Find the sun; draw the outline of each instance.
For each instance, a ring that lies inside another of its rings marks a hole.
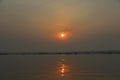
[[[68,40],[70,37],[70,33],[66,32],[59,32],[56,34],[56,38],[59,40]]]
[[[67,35],[66,33],[62,32],[58,34],[59,39],[62,40],[66,39]]]
[[[61,38],[64,38],[66,36],[64,35],[66,34],[62,33],[60,34]]]

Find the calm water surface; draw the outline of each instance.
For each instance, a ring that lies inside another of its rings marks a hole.
[[[116,54],[112,55],[104,55],[96,54],[98,55],[92,54],[90,55],[47,55],[29,56],[17,56],[19,55],[14,56],[10,55],[6,56],[0,56],[0,80],[120,80],[120,55]]]

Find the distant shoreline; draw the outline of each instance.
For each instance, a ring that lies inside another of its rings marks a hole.
[[[15,53],[0,53],[0,55],[74,55],[87,54],[120,54],[120,51],[87,51],[85,52],[25,52],[21,53],[15,52],[17,53],[13,52]]]

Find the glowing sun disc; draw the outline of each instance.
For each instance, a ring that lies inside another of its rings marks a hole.
[[[64,35],[66,34],[62,33],[59,35],[63,38],[66,36]]]
[[[70,36],[69,33],[65,32],[60,32],[56,34],[56,38],[60,40],[67,40],[69,37]]]

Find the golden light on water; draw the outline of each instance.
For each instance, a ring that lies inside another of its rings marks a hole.
[[[65,66],[66,65],[62,64],[61,71],[61,73],[65,73]]]
[[[59,66],[59,73],[61,77],[63,77],[68,73],[66,72],[70,72],[69,71],[68,67],[65,63],[63,59]]]
[[[59,72],[60,72],[60,74],[62,77],[65,76],[66,71],[66,67],[64,63],[62,64],[61,64]]]

